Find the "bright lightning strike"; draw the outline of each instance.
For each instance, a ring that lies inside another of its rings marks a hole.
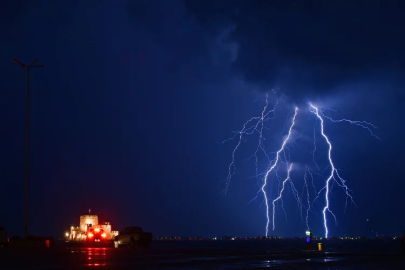
[[[291,126],[290,125],[289,131],[287,136],[283,142],[281,148],[277,151],[276,156],[276,157],[273,164],[267,172],[264,177],[264,181],[263,185],[261,189],[263,193],[265,199],[266,207],[267,224],[266,225],[266,236],[268,236],[268,229],[270,220],[269,217],[269,208],[267,195],[265,189],[265,188],[267,184],[267,179],[269,175],[277,165],[278,164],[280,153],[285,150],[284,149],[291,135],[292,129],[295,123],[295,121],[298,111],[298,107],[296,107]]]
[[[272,216],[273,225],[273,231],[275,228],[275,203],[282,198],[282,194],[285,188],[285,185],[287,181],[290,181],[292,185],[293,187],[293,185],[290,178],[290,172],[292,168],[293,164],[292,162],[288,168],[287,175],[286,179],[282,182],[282,189],[280,191],[279,196],[275,199],[274,199],[272,203],[273,207],[273,213],[272,211],[273,217]],[[266,237],[267,235],[267,230],[266,232]]]
[[[343,122],[347,122],[351,124],[359,126],[367,130],[368,130],[371,135],[372,136],[380,140],[382,140],[375,134],[374,134],[372,129],[378,129],[376,126],[369,122],[365,121],[360,121],[345,119],[335,120],[330,117],[325,115],[322,112],[323,117],[326,118],[335,123]]]
[[[323,212],[324,225],[325,231],[325,238],[329,237],[328,236],[328,230],[326,212],[328,212],[334,217],[335,221],[336,222],[337,222],[336,217],[332,211],[330,209],[329,195],[330,191],[330,181],[333,180],[340,186],[344,188],[346,192],[347,197],[349,197],[353,202],[353,199],[349,192],[350,191],[346,185],[345,184],[345,180],[339,176],[338,172],[335,167],[333,163],[331,154],[332,152],[332,145],[328,137],[325,135],[324,130],[324,122],[322,117],[320,116],[318,108],[311,104],[309,105],[313,108],[312,112],[317,116],[320,121],[321,125],[321,133],[322,135],[325,139],[329,147],[328,152],[328,157],[331,169],[330,174],[326,181],[325,188],[325,198],[326,204],[322,212]],[[340,181],[340,183],[336,180],[335,175]]]
[[[258,135],[258,142],[252,155],[248,160],[254,157],[255,163],[255,176],[250,178],[255,178],[263,181],[257,194],[262,193],[264,198],[263,202],[266,206],[266,236],[268,236],[270,220],[272,223],[272,229],[275,230],[275,225],[276,203],[280,200],[280,205],[287,219],[286,213],[283,203],[283,195],[286,183],[290,181],[291,187],[291,191],[297,202],[303,219],[303,205],[296,188],[290,176],[293,165],[290,161],[291,152],[287,145],[294,145],[297,140],[303,135],[306,127],[302,131],[299,136],[295,136],[294,140],[291,139],[292,131],[295,125],[299,107],[295,107],[293,118],[289,113],[283,132],[291,118],[291,123],[286,136],[277,152],[268,153],[265,149],[264,140],[265,122],[275,118],[275,111],[279,101],[277,101],[272,109],[269,109],[268,95],[266,93],[266,103],[262,110],[261,115],[251,118],[244,123],[240,131],[235,132],[234,136],[223,142],[238,138],[238,142],[232,152],[232,159],[228,169],[228,175],[225,182],[225,188],[223,192],[226,196],[230,183],[231,179],[236,172],[235,160],[235,156],[238,150],[244,141],[245,136],[256,134]],[[309,166],[305,166],[303,182],[303,188],[306,189],[306,213],[305,220],[306,228],[309,229],[309,212],[314,213],[314,203],[319,197],[324,195],[325,203],[322,210],[323,218],[323,225],[325,232],[325,238],[328,238],[329,233],[328,224],[328,219],[329,214],[333,216],[335,223],[337,223],[337,219],[331,208],[330,194],[334,183],[343,189],[346,195],[346,199],[345,210],[349,198],[354,203],[351,190],[347,187],[346,182],[340,175],[333,162],[332,155],[332,144],[324,130],[324,120],[325,118],[335,123],[344,122],[359,126],[369,131],[371,135],[378,139],[380,139],[373,131],[376,127],[371,123],[364,121],[357,121],[345,119],[335,120],[328,116],[324,115],[324,111],[333,109],[325,109],[321,111],[311,103],[308,111],[317,117],[316,123],[320,122],[320,132],[327,145],[328,161],[328,165],[325,169],[321,170],[315,158],[315,153],[318,153],[316,136],[317,128],[315,127],[313,131],[313,150],[311,151],[312,163],[316,166],[314,171]],[[271,193],[268,194],[266,190],[269,182],[271,189],[277,179],[279,183],[277,197],[272,200],[272,215],[270,215],[269,198]],[[268,164],[264,172],[259,173],[258,154],[261,153],[267,158]],[[283,179],[279,176],[280,162],[287,165],[287,177]],[[314,182],[314,174],[318,179],[321,178],[325,183],[318,191]],[[311,203],[310,193],[314,193],[315,197]],[[328,176],[324,177],[325,170],[328,170]],[[310,192],[309,184],[313,187],[313,192]],[[275,154],[274,160],[269,157]],[[309,179],[312,183],[308,183]],[[257,199],[258,195],[253,200]]]
[[[311,208],[309,190],[307,180],[307,171],[309,171],[309,168],[306,167],[305,170],[304,178],[305,190],[306,188],[307,202],[308,206],[306,212],[306,222],[307,230],[309,230],[309,225],[308,220],[309,212]]]
[[[223,143],[230,140],[234,139],[239,133],[239,139],[237,144],[232,153],[232,160],[229,166],[228,171],[228,175],[225,182],[225,188],[222,192],[226,195],[227,191],[229,187],[231,178],[235,174],[236,170],[235,161],[235,155],[237,151],[242,143],[244,135],[251,135],[256,131],[259,135],[259,140],[258,145],[255,152],[253,156],[255,157],[256,163],[256,175],[258,175],[257,170],[257,154],[260,148],[263,152],[268,158],[268,156],[264,149],[263,144],[263,136],[264,122],[274,118],[275,111],[278,101],[272,110],[268,110],[268,96],[266,93],[266,104],[263,109],[261,116],[253,117],[246,122],[244,124],[241,130],[236,132],[234,136],[222,142]],[[252,122],[253,126],[249,126]]]

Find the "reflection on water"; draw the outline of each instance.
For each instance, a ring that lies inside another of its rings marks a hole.
[[[305,269],[306,267],[311,268],[315,266],[325,269],[338,270],[334,262],[352,259],[346,256],[336,256],[330,253],[313,253],[309,254],[305,253],[289,254],[272,254],[264,253],[258,254],[252,253],[236,255],[232,254],[221,254],[221,256],[216,253],[207,255],[196,253],[164,253],[134,252],[129,250],[119,250],[97,247],[89,247],[85,249],[73,250],[69,250],[67,253],[80,259],[80,263],[82,267],[109,267],[113,269],[120,267],[131,267],[138,264],[149,267],[142,269],[185,269],[189,270],[200,269],[219,269],[217,270],[234,269],[269,268],[289,268],[299,265]]]
[[[268,260],[264,262],[261,262],[263,263],[259,266],[262,267],[273,267],[283,262],[280,261],[282,260]]]
[[[106,266],[107,258],[106,254],[107,248],[87,248],[86,250],[82,251],[82,252],[86,254],[87,260],[90,262],[85,265],[91,267]]]
[[[254,268],[258,267],[259,268],[263,268],[276,267],[276,266],[280,267],[281,265],[295,263],[301,263],[305,265],[306,263],[317,262],[329,262],[340,261],[346,259],[343,257],[325,257],[327,258],[300,259],[288,260],[282,259],[284,260],[269,260],[251,261],[244,263],[239,263],[231,266],[231,268],[236,269],[241,269]]]
[[[107,264],[103,263],[105,264],[93,263],[95,264],[86,264],[89,266],[97,266],[95,267],[100,266],[104,266]]]
[[[338,258],[326,257],[325,259],[324,257],[324,262],[330,262],[342,260],[342,258]]]

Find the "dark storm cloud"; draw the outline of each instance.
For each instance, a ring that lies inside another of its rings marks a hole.
[[[229,80],[229,73],[230,65],[237,57],[237,47],[236,42],[229,41],[229,36],[234,27],[229,24],[216,24],[211,29],[204,24],[199,23],[194,15],[187,10],[183,0],[165,1],[158,0],[144,1],[128,1],[126,5],[127,18],[130,24],[136,30],[132,34],[137,37],[137,44],[143,43],[146,51],[151,50],[155,56],[154,63],[159,69],[164,69],[166,73],[178,78],[182,86],[186,85],[185,80],[197,79],[211,85],[224,80]]]
[[[176,54],[179,61],[186,61],[196,55],[201,54],[205,47],[204,36],[194,33],[200,29],[195,20],[186,14],[186,11],[181,0],[173,1],[167,1],[153,0],[151,1],[139,0],[137,1],[127,1],[126,8],[129,20],[143,36],[142,39],[148,38],[155,44],[159,45],[160,49],[164,49],[167,53]]]
[[[224,25],[232,24],[236,27],[230,38],[238,43],[238,57],[233,66],[234,70],[243,76],[246,81],[271,87],[279,87],[281,91],[297,101],[315,94],[326,94],[343,84],[355,83],[380,76],[384,76],[392,70],[403,70],[405,39],[402,31],[405,21],[402,11],[405,6],[404,1],[275,1],[199,1],[185,0],[187,10],[197,18],[198,22],[209,30],[214,31]]]

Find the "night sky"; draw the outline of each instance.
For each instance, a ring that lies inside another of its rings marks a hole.
[[[254,160],[245,161],[255,150],[256,137],[247,138],[236,157],[238,171],[233,177],[226,196],[222,194],[236,140],[223,143],[250,118],[261,114],[268,91],[271,106],[279,99],[275,120],[268,123],[266,146],[268,152],[277,152],[286,133],[285,126],[296,104],[300,109],[293,142],[289,147],[292,160],[298,165],[291,175],[301,194],[305,164],[311,164],[312,138],[315,119],[308,111],[308,101],[314,102],[321,108],[334,108],[324,112],[335,119],[345,118],[369,121],[379,127],[375,132],[382,140],[372,137],[365,129],[345,123],[325,122],[325,130],[333,145],[333,161],[352,190],[357,207],[351,203],[344,212],[345,195],[338,186],[333,189],[331,207],[338,219],[337,226],[329,218],[330,236],[383,234],[399,236],[405,228],[404,104],[405,18],[403,1],[285,1],[152,0],[138,1],[87,0],[79,1],[2,0],[0,4],[1,49],[0,58],[0,119],[2,127],[0,134],[0,221],[12,235],[24,235],[24,195],[26,96],[26,71],[10,60],[14,58],[28,64],[36,58],[47,67],[31,70],[29,233],[59,237],[72,225],[78,225],[80,215],[88,213],[88,209],[118,230],[128,226],[140,226],[158,236],[256,236],[265,234],[265,209],[262,195],[252,202],[258,191]],[[277,208],[277,228],[268,234],[290,237],[303,236],[306,227],[301,218],[291,192],[287,190],[283,201],[287,217]],[[322,197],[310,215],[310,226],[315,235],[323,235]],[[317,160],[322,169],[327,169],[325,143],[318,133]],[[265,158],[259,157],[259,165],[263,169],[267,166]],[[285,176],[285,167],[280,167],[280,175]]]

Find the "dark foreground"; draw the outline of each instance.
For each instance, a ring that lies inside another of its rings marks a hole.
[[[375,251],[381,246],[384,250],[376,252],[369,251],[355,252],[329,251],[303,251],[296,249],[275,248],[272,243],[229,243],[207,244],[196,242],[184,244],[174,242],[162,243],[154,243],[148,250],[124,248],[115,249],[110,247],[85,247],[61,245],[48,249],[34,249],[12,248],[0,251],[0,269],[85,269],[91,267],[107,269],[257,269],[271,267],[277,269],[405,269],[405,257],[394,250],[384,249],[384,243],[375,243]],[[349,247],[354,248],[352,243],[344,243]],[[289,245],[284,242],[284,247]],[[339,249],[345,246],[341,244]]]

